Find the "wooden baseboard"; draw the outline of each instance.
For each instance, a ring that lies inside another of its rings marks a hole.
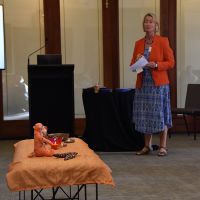
[[[0,124],[0,139],[21,139],[30,138],[29,132],[30,134],[30,129],[29,120],[21,120],[19,121],[8,121],[1,123]],[[186,129],[184,121],[182,117],[180,116],[176,116],[176,118],[173,118],[173,126],[170,130],[171,132],[176,133],[185,133],[186,131]],[[84,132],[86,125],[86,119],[84,118],[76,118],[75,121],[74,127],[74,132],[76,136],[82,136]],[[193,127],[192,118],[188,116],[187,120],[188,120],[189,129],[192,133]],[[196,123],[197,127],[197,131],[200,130],[200,118],[198,118]]]
[[[183,133],[187,132],[186,130],[186,126],[184,121],[183,116],[179,115],[175,116],[173,116],[173,126],[170,131],[173,132],[179,133]],[[189,131],[193,132],[194,128],[193,119],[191,116],[189,116],[185,119],[187,119]],[[197,117],[196,120],[196,130],[199,131],[200,129],[200,117]]]
[[[29,120],[20,120],[14,121],[16,120],[12,120],[8,121],[4,121],[3,123],[0,123],[0,139],[23,139],[30,138],[30,124]],[[84,132],[85,128],[85,118],[77,118],[79,119],[75,119],[74,132],[76,136],[82,136]]]
[[[76,118],[75,121],[75,132],[74,130],[75,134],[75,135],[80,136],[82,136],[84,132],[86,124],[86,122],[85,118]]]
[[[21,139],[30,138],[30,127],[29,120],[10,120],[8,121],[4,121],[0,123],[0,139]]]

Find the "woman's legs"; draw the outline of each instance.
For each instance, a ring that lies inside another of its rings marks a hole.
[[[162,147],[166,148],[167,144],[167,134],[168,130],[167,126],[165,126],[164,131],[160,133],[160,147]]]
[[[167,126],[165,126],[164,131],[163,130],[160,134],[160,146],[158,154],[159,156],[163,156],[167,155],[167,134],[168,130]],[[145,134],[144,137],[144,142],[145,144],[142,150],[138,152],[136,152],[136,155],[145,155],[149,153],[151,149],[152,143],[152,134]]]
[[[153,134],[145,134],[144,136],[144,140],[145,144],[142,150],[138,152],[136,152],[136,155],[145,155],[149,153],[151,149],[152,135]]]
[[[168,129],[166,125],[164,131],[160,133],[160,146],[158,154],[158,156],[163,156],[167,155],[167,133]]]
[[[144,135],[145,147],[147,147],[151,148],[152,142],[152,134],[146,134]]]

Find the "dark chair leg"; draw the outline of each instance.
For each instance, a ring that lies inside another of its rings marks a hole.
[[[196,116],[194,114],[193,118],[193,122],[194,132],[194,140],[196,140],[197,127],[196,126]]]
[[[185,123],[186,129],[188,136],[190,135],[189,129],[187,121],[186,115],[183,115],[183,118]]]

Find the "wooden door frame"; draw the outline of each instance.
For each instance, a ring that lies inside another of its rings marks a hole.
[[[44,22],[45,40],[45,52],[48,54],[61,54],[61,35],[60,16],[60,0],[43,0],[44,8]]]
[[[120,78],[119,71],[120,73],[119,66],[119,5],[118,0],[113,1],[109,0],[102,0],[102,8],[103,28],[103,73],[104,85],[109,88],[113,89],[114,88],[118,88],[120,85]]]
[[[177,60],[176,57],[176,40],[177,42],[176,35],[176,22],[177,16],[176,12],[177,8],[177,1],[171,0],[160,0],[160,29],[161,35],[168,37],[169,41],[174,53],[175,61]],[[177,77],[176,62],[175,64],[175,68],[170,71],[169,72],[170,85],[171,97],[171,103],[172,107],[177,107]]]

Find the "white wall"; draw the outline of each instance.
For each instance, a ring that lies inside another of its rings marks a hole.
[[[85,117],[83,105],[82,100],[82,89],[93,86],[97,83],[102,84],[102,64],[103,60],[102,55],[102,15],[101,0],[63,0],[60,2],[61,8],[61,25],[62,41],[61,39],[62,47],[62,54],[64,58],[63,63],[75,65],[74,82],[75,100],[75,117],[78,118]]]
[[[7,69],[3,73],[3,97],[4,119],[13,119],[28,118],[28,109],[27,86],[27,59],[29,54],[44,44],[44,40],[43,7],[43,0],[7,0],[2,2],[4,6],[5,31],[6,39],[6,57]],[[32,64],[36,63],[36,55],[34,55],[29,59]]]
[[[151,12],[156,13],[158,19],[160,18],[159,15],[160,5],[158,0],[119,0],[119,19],[120,41],[120,87],[131,88],[135,87],[136,75],[136,73],[131,72],[129,68],[129,66],[133,51],[135,41],[143,37],[144,37],[143,27],[142,24],[143,18],[146,13]]]
[[[177,3],[177,79],[178,87],[177,85],[178,97],[178,106],[184,107],[187,85],[189,83],[200,83],[200,53],[199,55],[200,49],[200,25],[199,21],[200,17],[200,0],[178,0]]]

